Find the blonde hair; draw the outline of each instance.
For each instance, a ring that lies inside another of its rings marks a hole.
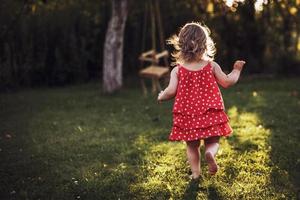
[[[215,44],[214,43],[210,36],[210,31],[208,27],[197,22],[192,22],[184,25],[180,30],[179,34],[173,36],[167,40],[167,43],[174,46],[175,50],[172,55],[175,61],[174,65],[175,64],[185,62],[197,62],[202,59],[209,60],[213,60],[216,52]]]

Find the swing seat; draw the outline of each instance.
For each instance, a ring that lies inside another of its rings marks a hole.
[[[151,79],[152,85],[152,93],[155,94],[156,92],[161,90],[160,79],[164,77],[166,84],[167,78],[169,76],[170,72],[168,60],[169,52],[165,49],[164,45],[164,41],[163,26],[161,20],[159,4],[159,0],[150,0],[146,6],[146,11],[144,16],[142,44],[143,44],[142,48],[144,52],[144,50],[147,30],[148,25],[147,24],[147,18],[149,13],[151,24],[151,29],[152,49],[142,53],[139,57],[141,64],[139,72],[139,75],[144,93],[145,97],[147,94],[147,89],[145,79]],[[162,52],[157,52],[156,43],[156,36],[157,32],[158,33]],[[152,63],[144,68],[143,67],[144,62],[148,62]],[[160,62],[163,59],[165,66],[160,66]],[[156,29],[156,23],[159,26]]]
[[[169,66],[168,66],[166,58],[167,58],[169,54],[167,50],[161,51],[163,52],[158,53],[157,54],[155,50],[151,50],[142,54],[139,58],[142,62],[145,61],[151,62],[152,64],[143,69],[139,70],[139,75],[141,79],[142,86],[144,93],[145,97],[147,94],[147,89],[144,80],[146,78],[151,78],[152,80],[152,92],[153,94],[162,89],[160,83],[159,79],[160,79],[165,76],[165,82],[166,84],[166,79],[169,75]],[[166,66],[159,66],[159,60],[163,58],[165,58],[165,62]]]
[[[139,74],[141,77],[150,78],[154,78],[159,79],[164,76],[168,74],[169,74],[169,68],[162,66],[151,65],[147,67],[141,70],[140,70]]]

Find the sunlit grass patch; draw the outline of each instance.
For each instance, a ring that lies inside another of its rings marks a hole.
[[[232,145],[236,148],[243,148],[244,151],[248,150],[249,151],[253,149],[255,150],[260,149],[266,149],[266,140],[269,136],[271,131],[263,127],[262,122],[260,118],[257,114],[253,113],[245,112],[241,112],[239,113],[236,108],[237,107],[233,107],[229,109],[228,113],[231,120],[231,124],[234,129],[234,131],[233,135],[229,140],[229,141],[233,140]]]
[[[134,190],[140,191],[147,196],[147,199],[151,199],[161,195],[165,196],[165,198],[170,198],[182,193],[184,188],[188,181],[187,176],[187,169],[186,160],[183,155],[185,152],[185,145],[181,143],[174,143],[162,142],[151,146],[145,155],[143,159],[143,163],[141,166],[141,173],[140,180],[138,184],[132,186]],[[177,173],[179,172],[186,172],[184,173]]]
[[[218,182],[222,182],[226,187],[221,190],[221,194],[225,193],[221,196],[230,196],[230,198],[246,198],[255,195],[266,198],[270,197],[272,189],[273,188],[265,189],[269,184],[269,175],[271,170],[269,164],[268,145],[266,139],[269,137],[270,131],[261,126],[261,120],[257,114],[248,112],[238,111],[235,106],[228,110],[228,112],[234,132],[232,136],[222,142],[220,151],[218,157],[219,164],[221,168],[220,172],[216,178]]]

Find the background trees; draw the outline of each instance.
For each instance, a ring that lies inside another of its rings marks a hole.
[[[3,89],[11,87],[45,85],[49,86],[88,81],[94,79],[100,79],[103,75],[102,71],[104,40],[111,12],[111,1],[105,0],[93,0],[89,1],[79,0],[64,0],[60,1],[34,0],[27,1],[15,0],[2,0],[0,7],[0,88]],[[300,39],[299,22],[299,0],[266,1],[244,0],[235,3],[231,1],[195,0],[178,1],[174,0],[164,0],[161,4],[162,18],[166,37],[174,34],[186,21],[203,21],[210,27],[218,49],[216,60],[226,69],[230,68],[234,59],[243,58],[248,61],[248,67],[246,73],[260,73],[299,74]],[[126,24],[124,43],[124,61],[123,74],[126,78],[135,77],[139,64],[137,58],[141,52],[142,28],[144,9],[144,1],[131,0],[129,7],[128,20]],[[151,46],[150,35],[147,35],[146,46]]]
[[[128,13],[128,0],[112,0],[112,13],[107,30],[106,34],[104,47],[103,70],[103,88],[105,92],[112,92],[122,87],[123,50],[124,42],[124,31]]]

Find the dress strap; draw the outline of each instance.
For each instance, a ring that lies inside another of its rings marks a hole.
[[[212,64],[212,61],[209,61],[210,69],[213,74],[214,74],[214,68]]]

